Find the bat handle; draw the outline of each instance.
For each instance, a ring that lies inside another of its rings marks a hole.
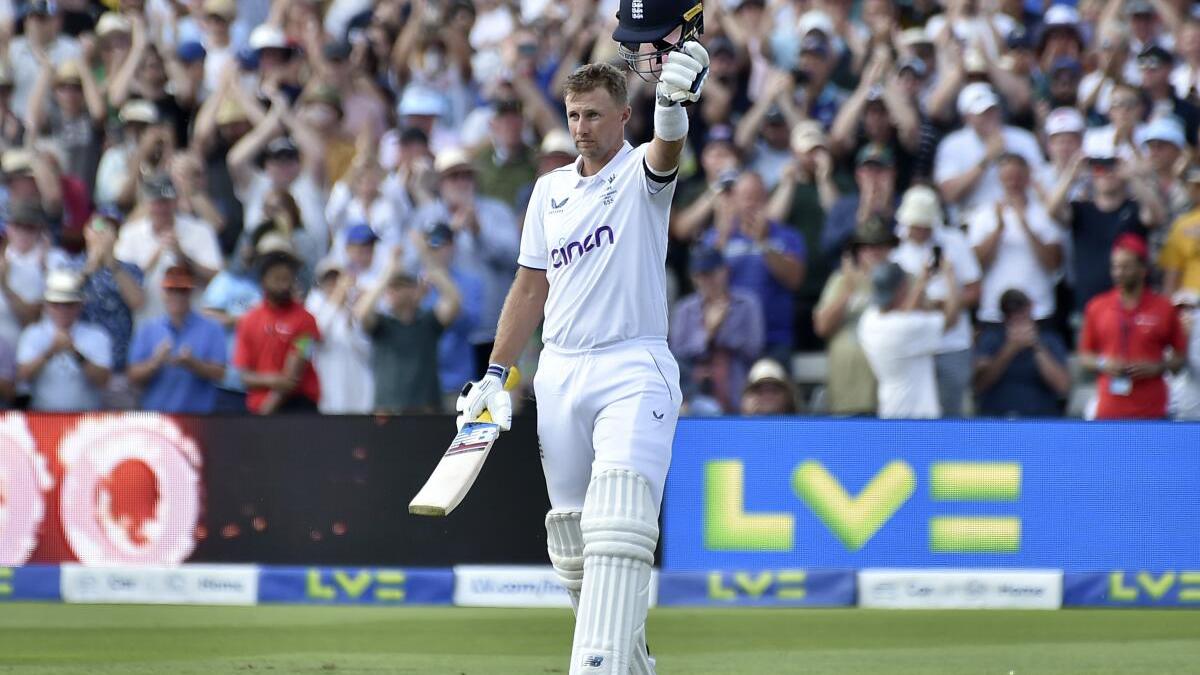
[[[520,372],[515,365],[508,369],[508,374],[504,383],[504,389],[507,391],[512,391],[519,385],[521,378]],[[477,422],[489,423],[493,421],[490,411],[485,409],[476,419]]]

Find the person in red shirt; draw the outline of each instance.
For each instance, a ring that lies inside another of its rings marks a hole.
[[[315,343],[321,339],[315,319],[294,296],[297,270],[301,264],[298,257],[285,244],[260,253],[258,265],[264,300],[244,315],[237,327],[233,360],[235,366],[240,370],[247,393],[247,406],[251,412],[262,415],[297,412],[316,412],[320,394],[320,386],[311,358]]]
[[[1186,356],[1186,337],[1179,317],[1169,299],[1146,289],[1148,249],[1145,241],[1135,234],[1124,234],[1117,238],[1111,253],[1110,269],[1115,288],[1093,298],[1086,306],[1080,346],[1080,363],[1086,371],[1099,373],[1096,419],[1161,419],[1167,416],[1168,393],[1164,375],[1168,371],[1176,372],[1183,366]]]

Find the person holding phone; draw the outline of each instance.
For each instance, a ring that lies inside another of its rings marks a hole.
[[[972,374],[972,334],[969,312],[979,301],[982,275],[979,265],[964,236],[960,231],[945,226],[942,216],[942,207],[935,190],[926,186],[914,186],[906,192],[897,211],[897,233],[902,241],[890,258],[915,278],[928,269],[931,277],[925,293],[936,308],[946,301],[948,280],[941,272],[942,260],[952,262],[962,306],[958,320],[942,335],[935,356],[935,363],[938,398],[944,417],[962,417],[965,413],[965,401],[970,389]]]

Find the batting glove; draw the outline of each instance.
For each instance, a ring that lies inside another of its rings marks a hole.
[[[671,52],[666,56],[656,90],[657,97],[665,106],[674,103],[694,103],[699,99],[709,71],[709,54],[699,42],[690,41],[683,44],[679,50]]]
[[[512,406],[510,393],[504,389],[504,381],[508,370],[498,364],[491,364],[482,380],[466,383],[456,403],[456,410],[460,413],[455,421],[460,431],[464,424],[476,421],[485,410],[489,412],[493,421],[504,431],[511,429],[512,417]]]

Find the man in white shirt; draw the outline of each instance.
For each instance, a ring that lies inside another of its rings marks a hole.
[[[1024,157],[1036,176],[1040,175],[1045,161],[1036,137],[1028,131],[1004,124],[999,97],[987,83],[973,83],[964,87],[957,100],[958,112],[965,118],[966,126],[947,135],[938,146],[934,167],[934,181],[944,200],[950,206],[952,221],[981,205],[994,203],[1003,193],[999,177],[998,160],[1004,153],[1014,153]]]
[[[947,293],[947,279],[939,270],[942,258],[949,260],[953,267],[963,308],[958,319],[941,337],[935,358],[938,396],[943,417],[962,417],[972,375],[972,330],[968,310],[979,302],[981,287],[981,269],[962,231],[944,226],[941,206],[935,191],[927,186],[914,186],[906,192],[897,211],[897,232],[902,242],[893,252],[891,258],[914,278],[927,269],[934,269],[925,292],[929,300],[937,304],[945,303]]]
[[[161,286],[162,279],[167,269],[176,265],[188,267],[198,282],[192,302],[199,303],[205,286],[224,266],[214,228],[207,223],[176,211],[177,192],[169,177],[160,175],[146,178],[141,188],[142,197],[147,207],[147,217],[126,223],[121,229],[115,248],[115,256],[120,261],[136,265],[144,273],[145,303],[137,317],[138,321],[163,315],[166,311]]]
[[[45,216],[39,204],[33,201],[23,200],[9,205],[6,227],[7,243],[0,258],[0,338],[11,345],[16,345],[23,328],[36,320],[40,313],[49,243],[45,231]]]
[[[700,3],[621,1],[621,25],[614,35],[634,72],[658,81],[653,140],[636,148],[623,139],[631,113],[626,73],[609,64],[589,64],[578,69],[564,82],[568,126],[581,156],[575,163],[541,176],[535,184],[522,233],[517,277],[506,300],[485,378],[467,385],[458,402],[459,422],[473,421],[486,408],[504,429],[511,425],[511,400],[502,383],[544,316],[542,353],[535,382],[542,461],[552,508],[546,519],[550,560],[578,610],[570,675],[654,674],[654,666],[644,645],[650,573],[658,535],[657,521],[680,403],[679,369],[667,345],[666,253],[669,216],[679,161],[689,124],[684,102],[698,102],[707,72],[708,54],[695,40]],[[652,47],[672,39],[669,49]]]
[[[878,381],[879,418],[919,419],[939,418],[942,413],[938,398],[934,359],[944,335],[962,320],[961,298],[950,259],[944,256],[938,270],[927,267],[912,281],[901,266],[893,262],[880,265],[872,273],[872,306],[863,315],[859,324],[859,340]],[[946,293],[940,312],[929,309],[924,295],[935,270],[945,281]]]
[[[101,409],[103,392],[111,375],[112,351],[109,336],[102,328],[79,320],[83,298],[81,277],[74,272],[59,269],[49,273],[45,290],[46,317],[22,331],[17,350],[18,380],[31,386],[31,409],[46,411],[81,411]]]
[[[28,99],[41,68],[40,63],[34,51],[41,51],[56,68],[62,64],[82,56],[82,48],[75,39],[60,34],[62,22],[57,13],[56,2],[44,0],[33,0],[26,3],[22,11],[24,18],[24,35],[14,38],[8,47],[8,61],[12,69],[13,89],[11,108],[19,114],[24,114],[28,105]]]
[[[998,163],[1002,185],[1002,197],[977,209],[967,217],[968,238],[983,271],[980,303],[976,318],[983,322],[1000,323],[1004,320],[999,305],[1000,296],[1011,287],[1020,290],[1033,302],[1032,316],[1035,321],[1049,318],[1055,311],[1054,288],[1062,261],[1061,231],[1029,190],[1029,166],[1021,155],[1005,154]]]

